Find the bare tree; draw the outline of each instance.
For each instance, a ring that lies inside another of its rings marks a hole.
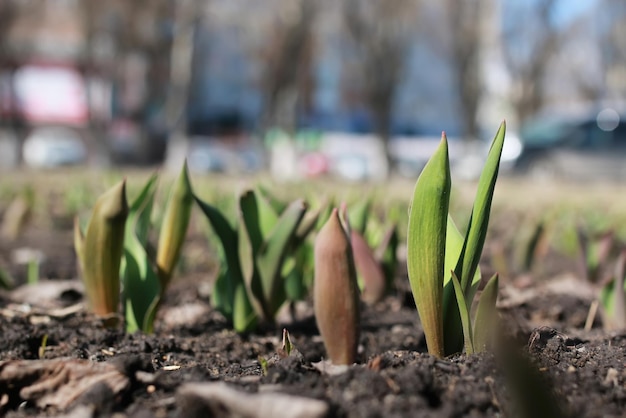
[[[13,0],[7,0],[5,1],[0,1],[0,75],[6,77],[2,86],[0,86],[0,94],[5,96],[0,98],[5,103],[0,103],[0,121],[4,126],[0,128],[10,129],[15,139],[15,148],[16,150],[13,161],[16,164],[20,164],[22,159],[21,146],[24,134],[23,129],[23,125],[19,114],[16,112],[14,100],[15,96],[13,81],[13,77],[16,69],[16,63],[11,51],[9,33],[19,13],[19,4]],[[1,107],[8,104],[8,108],[4,109],[7,113],[3,116]]]
[[[85,37],[85,50],[83,54],[82,72],[85,79],[88,83],[97,77],[112,82],[114,78],[111,64],[104,62],[105,58],[112,62],[112,56],[105,56],[113,51],[101,52],[99,43],[104,35],[103,19],[111,5],[101,2],[81,1],[79,11],[80,17],[84,23]],[[89,120],[89,145],[97,155],[97,160],[104,165],[110,164],[111,151],[108,142],[105,137],[107,122],[103,116],[94,112],[93,105],[99,99],[94,97],[94,93],[91,88],[87,88],[88,101],[90,105]]]
[[[574,96],[588,102],[596,102],[606,98],[608,86],[607,74],[609,70],[608,53],[607,55],[608,39],[607,26],[602,25],[604,29],[598,30],[598,14],[592,13],[580,17],[564,28],[563,41],[559,55],[559,77],[569,77]]]
[[[262,122],[263,128],[279,127],[291,133],[295,131],[299,111],[306,109],[310,95],[312,74],[311,70],[313,50],[313,27],[318,7],[316,1],[304,0],[288,0],[279,2],[275,13],[270,18],[264,36],[267,41],[261,48],[259,55],[262,67],[261,72],[261,88],[264,99],[264,113]]]
[[[530,39],[538,43],[544,43],[544,39],[548,39],[547,43],[540,48],[544,50],[543,57],[549,61],[544,63],[544,77],[536,80],[544,97],[539,104],[555,99],[562,103],[569,99],[581,100],[585,103],[597,103],[604,100],[622,99],[626,94],[626,3],[619,0],[603,0],[569,20],[562,20],[551,18],[550,4],[543,4],[543,9],[528,11],[524,14],[515,13],[527,19],[535,19],[540,12],[544,21],[558,22],[558,24],[552,23],[550,28],[543,28],[542,37]],[[536,36],[533,29],[526,31],[528,36]],[[540,106],[534,104],[534,112]],[[543,67],[537,61],[536,67]]]
[[[8,0],[0,2],[0,65],[4,66],[8,64],[9,57],[8,34],[17,15],[17,5],[15,1],[11,0]]]
[[[626,97],[626,4],[621,0],[605,0],[600,4],[601,9],[606,12],[608,20],[608,30],[606,35],[605,46],[603,50],[604,59],[606,63],[608,96],[614,98],[622,98]]]
[[[201,12],[200,2],[196,0],[177,1],[174,16],[175,29],[169,55],[170,71],[168,83],[166,114],[169,136],[166,157],[166,165],[170,168],[176,170],[182,164],[187,152],[186,118],[191,84],[194,54],[194,40],[198,22],[198,16]]]
[[[156,158],[151,153],[157,148],[148,131],[152,126],[151,122],[155,119],[154,110],[164,108],[170,86],[170,56],[172,49],[173,38],[167,28],[173,26],[176,11],[172,2],[167,0],[144,0],[133,2],[127,2],[122,0],[106,2],[93,2],[89,0],[80,1],[82,18],[85,23],[87,44],[84,69],[87,76],[95,75],[111,82],[122,99],[115,104],[118,115],[133,121],[141,128],[141,147],[138,157],[146,161]],[[93,128],[102,135],[103,127],[98,125],[102,121],[92,120]],[[132,100],[125,100],[131,91]],[[102,49],[107,50],[103,56]]]
[[[442,3],[444,10],[444,26],[450,34],[448,49],[448,57],[453,77],[459,95],[464,129],[466,138],[477,138],[479,131],[477,116],[482,91],[481,78],[480,52],[481,40],[481,9],[484,3],[482,0],[467,0],[461,1],[447,0]]]
[[[507,24],[503,27],[504,41],[504,54],[506,63],[513,80],[512,100],[517,116],[518,122],[522,122],[541,108],[546,98],[544,83],[550,64],[560,45],[561,31],[556,27],[552,18],[556,0],[542,0],[533,2],[523,2],[515,6],[511,5],[509,11],[510,15],[502,20]]]
[[[415,21],[416,2],[412,0],[343,0],[343,15],[349,35],[355,47],[355,58],[358,63],[355,78],[361,82],[360,89],[363,93],[366,104],[373,118],[375,132],[384,143],[388,167],[393,167],[389,147],[392,124],[393,107],[398,87],[402,79],[411,43],[411,23]]]

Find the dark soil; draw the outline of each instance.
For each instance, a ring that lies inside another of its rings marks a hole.
[[[197,382],[223,382],[245,393],[271,394],[276,392],[321,400],[328,406],[326,417],[416,417],[553,416],[560,411],[563,416],[588,417],[620,417],[626,407],[625,335],[603,333],[599,318],[587,333],[583,329],[593,294],[579,290],[584,285],[574,279],[553,279],[560,286],[508,278],[501,287],[500,306],[507,341],[494,354],[458,355],[441,361],[429,355],[405,277],[399,277],[397,290],[378,305],[363,307],[359,362],[339,374],[322,372],[313,365],[325,356],[309,301],[299,305],[296,322],[285,321],[249,335],[239,335],[230,330],[227,322],[209,303],[211,268],[206,259],[187,269],[168,291],[153,335],[127,334],[120,328],[109,328],[81,308],[59,313],[58,308],[72,306],[81,301],[80,285],[74,278],[72,289],[46,291],[39,304],[24,304],[23,291],[0,293],[0,414],[9,417],[58,416],[174,417],[211,416],[206,409],[190,407],[181,396],[181,385]],[[24,400],[22,389],[34,383],[32,378],[2,380],[2,373],[15,360],[39,361],[44,365],[57,359],[66,359],[68,366],[76,359],[112,364],[130,383],[115,395],[95,388],[69,404],[66,410],[38,405],[35,399]],[[7,264],[13,248],[32,245],[48,254],[41,270],[40,286],[76,277],[70,233],[54,231],[48,233],[28,231],[21,239],[0,249],[0,260]],[[279,357],[282,329],[287,328],[299,353]],[[26,278],[22,267],[12,267],[13,276],[21,282]],[[269,361],[264,374],[259,358]],[[202,249],[202,238],[190,243]],[[227,416],[227,405],[222,405],[222,416]],[[34,288],[24,292],[32,297]]]

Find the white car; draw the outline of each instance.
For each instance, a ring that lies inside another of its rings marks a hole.
[[[40,127],[33,130],[24,141],[23,148],[23,159],[25,164],[31,167],[38,168],[51,168],[61,166],[80,164],[86,162],[87,156],[87,150],[83,139],[78,132],[72,129],[63,127]]]

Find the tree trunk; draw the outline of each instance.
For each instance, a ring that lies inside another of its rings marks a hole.
[[[174,40],[172,41],[169,92],[166,105],[166,112],[167,126],[170,133],[166,151],[165,166],[173,170],[179,170],[187,154],[189,144],[186,132],[186,119],[189,90],[192,78],[194,41],[196,25],[195,18],[200,9],[196,0],[182,0],[177,3]]]

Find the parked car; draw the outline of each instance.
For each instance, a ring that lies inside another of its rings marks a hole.
[[[23,144],[23,157],[24,161],[28,166],[36,168],[50,168],[62,166],[81,164],[86,162],[87,158],[87,149],[84,141],[80,134],[75,130],[67,127],[56,126],[54,127],[40,127],[36,128],[28,135]]]
[[[194,137],[190,138],[186,154],[189,166],[192,171],[203,172],[218,172],[234,174],[250,173],[257,172],[263,169],[265,165],[263,149],[259,147],[252,137],[248,137],[242,134],[236,138]]]
[[[107,134],[108,146],[111,154],[112,162],[116,164],[150,164],[161,163],[164,159],[167,143],[168,133],[164,128],[155,123],[147,123],[142,126],[139,122],[124,118],[118,118],[110,124]]]
[[[458,178],[468,180],[477,180],[482,172],[485,160],[497,129],[497,125],[495,128],[485,129],[480,135],[480,140],[468,140],[460,136],[447,135],[451,172]],[[432,134],[428,136],[400,137],[393,138],[391,142],[392,154],[396,162],[398,172],[402,175],[409,177],[417,177],[440,143],[441,138],[440,134]],[[506,174],[512,172],[516,162],[520,155],[522,147],[518,135],[512,131],[508,131],[505,140],[501,157],[500,172]]]
[[[520,132],[523,149],[516,163],[516,171],[537,178],[553,177],[580,180],[626,180],[626,112],[619,112],[612,108],[606,107],[598,111],[590,112],[580,116],[544,116],[536,118],[523,125]]]

